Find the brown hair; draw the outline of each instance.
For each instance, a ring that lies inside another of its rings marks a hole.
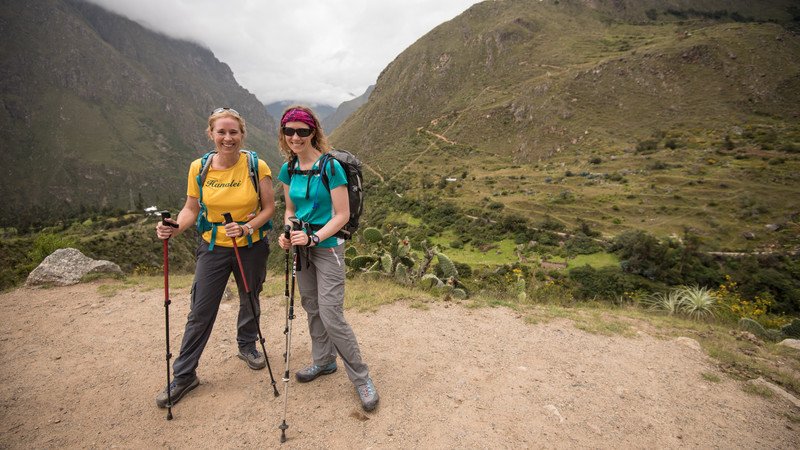
[[[298,105],[294,105],[285,109],[281,117],[282,118],[289,111],[293,109],[299,109],[305,111],[312,117],[315,122],[314,133],[311,139],[312,146],[324,154],[328,152],[331,148],[331,147],[323,131],[320,121],[314,112],[308,107]],[[278,141],[279,147],[285,159],[288,161],[293,158],[293,154],[291,150],[285,142],[285,136],[281,127],[278,128]]]

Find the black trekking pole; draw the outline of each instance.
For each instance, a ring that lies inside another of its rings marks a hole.
[[[296,246],[293,250],[293,257],[291,283],[291,296],[289,289],[289,248],[285,253],[285,287],[286,309],[286,324],[284,332],[286,337],[285,344],[285,370],[283,380],[285,389],[284,396],[284,404],[283,419],[279,428],[281,431],[281,437],[280,442],[285,444],[286,440],[285,430],[289,427],[286,422],[288,399],[288,393],[290,377],[289,373],[290,369],[291,331],[294,316],[294,300],[296,273],[298,269],[298,256]],[[291,216],[292,225],[285,225],[284,230],[284,236],[287,241],[290,240],[290,231],[301,229],[300,221]]]
[[[168,242],[169,238],[162,240],[163,244],[164,292],[165,322],[166,350],[166,361],[167,389],[168,401],[167,405],[168,409],[167,420],[172,420],[173,417],[171,409],[172,405],[170,386],[171,381],[170,368],[170,362],[172,355],[170,351],[169,315],[169,306],[171,302],[169,298],[169,276],[168,253]],[[170,218],[170,213],[166,211],[161,211],[162,225],[170,226],[174,228],[178,228],[177,224],[167,222],[166,219]]]
[[[276,387],[276,383],[273,375],[264,343],[265,343],[260,327],[260,322],[259,318],[256,314],[255,302],[254,297],[254,293],[250,290],[243,267],[236,241],[236,238],[231,238],[238,265],[244,286],[250,302],[251,308],[253,312],[257,327],[258,335],[269,373],[275,398],[280,395]],[[233,222],[232,217],[230,213],[224,213],[223,215],[226,224]]]

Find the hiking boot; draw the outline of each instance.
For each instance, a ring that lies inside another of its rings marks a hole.
[[[173,406],[187,393],[199,385],[199,380],[196,376],[190,380],[183,382],[179,382],[177,379],[172,381],[169,386],[171,396],[172,406]],[[170,398],[168,397],[167,388],[166,388],[156,396],[156,405],[161,408],[167,408]]]
[[[238,355],[239,358],[243,360],[247,363],[248,367],[254,370],[258,370],[263,369],[266,365],[266,357],[259,352],[254,347],[249,349],[240,349]]]
[[[362,403],[362,408],[366,411],[371,411],[376,408],[379,401],[379,396],[371,378],[368,378],[366,383],[356,386],[356,390]]]
[[[295,373],[297,382],[309,382],[322,375],[330,374],[336,372],[337,368],[336,361],[321,366],[314,364],[306,367]]]

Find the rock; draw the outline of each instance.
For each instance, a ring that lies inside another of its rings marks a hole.
[[[697,351],[702,351],[702,349],[699,343],[694,339],[686,337],[679,337],[675,339],[674,340],[674,341],[682,345],[693,349]]]
[[[122,274],[120,267],[115,263],[104,260],[93,260],[75,248],[58,249],[43,260],[29,275],[26,281],[25,286],[49,285],[64,286],[76,284],[87,274],[94,273]]]
[[[781,229],[781,225],[777,224],[768,224],[764,227],[769,231],[774,232],[779,230]]]
[[[748,240],[752,240],[756,237],[754,233],[749,231],[742,233],[742,235],[743,237]]]
[[[795,349],[800,350],[800,340],[796,339],[784,339],[778,344],[790,347]]]
[[[749,380],[748,383],[754,385],[759,386],[764,386],[771,390],[780,397],[788,401],[796,407],[800,408],[800,399],[776,385],[763,379],[762,376],[758,378]]]

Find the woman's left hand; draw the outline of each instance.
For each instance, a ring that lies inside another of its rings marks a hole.
[[[232,222],[224,225],[226,236],[233,238],[240,237],[244,235],[244,228],[236,222]]]
[[[292,246],[305,246],[309,243],[310,239],[309,235],[304,231],[300,230],[296,230],[291,232],[290,239]]]

